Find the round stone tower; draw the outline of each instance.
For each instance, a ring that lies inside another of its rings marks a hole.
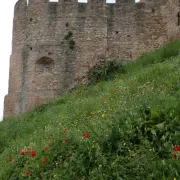
[[[47,1],[37,0],[30,0],[28,5],[26,0],[20,0],[15,4],[13,30],[12,53],[10,63],[9,89],[8,94],[5,98],[4,117],[13,116],[33,109],[34,107],[39,105],[62,94],[67,90],[71,88],[75,78],[75,59],[76,61],[75,45],[71,29],[64,20],[65,16],[63,4],[59,3],[52,3]],[[75,6],[75,4],[71,2],[67,2],[66,8],[68,5]],[[65,43],[65,36],[72,36],[67,38]],[[61,12],[58,16],[57,11]]]

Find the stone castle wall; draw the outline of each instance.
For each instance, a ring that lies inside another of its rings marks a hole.
[[[83,76],[88,70],[88,63],[92,66],[96,64],[99,59],[106,58],[120,60],[134,60],[144,52],[151,51],[161,46],[172,39],[177,39],[180,34],[180,28],[177,14],[180,10],[180,5],[179,0],[148,0],[137,3],[133,0],[116,0],[116,4],[106,4],[105,0],[91,0],[87,3],[78,3],[77,0],[59,0],[59,2],[50,2],[47,0],[29,0],[29,4],[24,0],[19,0],[15,6],[13,31],[12,52],[10,61],[9,90],[8,94],[5,98],[4,117],[17,115],[32,109],[36,106],[50,99],[52,99],[72,88],[77,76]],[[44,72],[45,66],[48,66],[48,72]]]

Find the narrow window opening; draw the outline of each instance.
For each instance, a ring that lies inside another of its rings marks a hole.
[[[30,47],[30,50],[32,50],[32,47]]]
[[[32,20],[34,19],[30,18],[30,22],[32,22]]]
[[[78,3],[88,3],[88,0],[78,0]]]
[[[152,10],[152,13],[156,12],[155,11],[154,7]]]
[[[177,15],[178,21],[178,26],[180,26],[180,13],[179,11]]]
[[[116,0],[106,0],[107,5],[108,4],[112,4],[116,3]]]
[[[118,31],[114,32],[117,34],[120,32]]]
[[[47,72],[49,72],[49,66],[47,65],[44,66],[44,70],[45,74]]]
[[[51,73],[53,72],[54,62],[51,58],[47,57],[43,57],[41,58],[38,60],[37,60],[35,68],[36,74],[37,76],[43,73],[48,73],[46,72]]]

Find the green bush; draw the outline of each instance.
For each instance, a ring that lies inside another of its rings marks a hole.
[[[41,113],[46,111],[49,106],[49,104],[41,104],[41,105],[36,107],[34,111],[39,112]]]
[[[106,81],[114,79],[116,74],[120,72],[123,72],[123,67],[122,62],[113,61],[109,61],[105,60],[106,61],[101,62],[93,67],[89,69],[88,76],[89,84],[93,84],[97,83],[101,81]]]

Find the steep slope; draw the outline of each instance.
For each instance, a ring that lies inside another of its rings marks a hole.
[[[19,179],[55,179],[59,180],[80,179],[105,180],[114,179],[169,179],[180,178],[179,148],[180,140],[180,104],[179,100],[180,94],[180,59],[179,55],[180,43],[178,40],[152,53],[147,54],[141,57],[135,62],[124,64],[124,72],[118,72],[113,80],[105,81],[89,86],[83,86],[75,90],[71,93],[65,95],[46,105],[41,106],[32,112],[23,115],[16,118],[7,119],[0,123],[0,179],[4,180]]]

